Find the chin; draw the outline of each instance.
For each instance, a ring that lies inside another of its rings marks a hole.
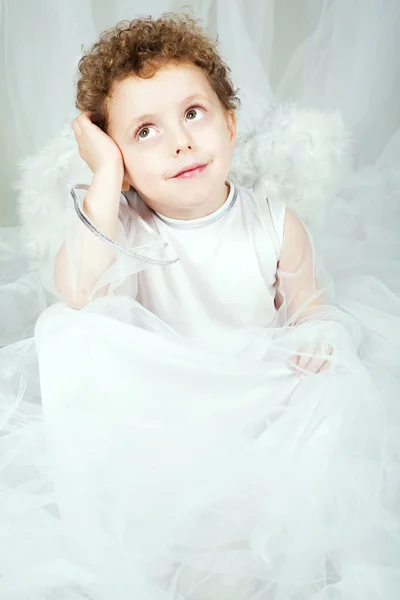
[[[208,203],[213,196],[213,187],[209,186],[202,184],[204,185],[199,185],[187,186],[185,193],[181,194],[177,194],[175,197],[175,203],[178,199],[181,201],[178,201],[181,206],[192,207],[199,207],[203,205]]]

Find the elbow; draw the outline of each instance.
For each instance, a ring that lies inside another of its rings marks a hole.
[[[107,295],[108,289],[108,285],[103,287],[94,294],[86,288],[81,287],[75,288],[67,287],[63,281],[58,286],[56,281],[56,287],[60,295],[61,300],[66,303],[68,307],[76,310],[80,310],[84,308],[96,299]]]
[[[73,309],[76,310],[80,310],[84,308],[90,303],[90,299],[85,297],[73,298],[67,297],[69,298],[63,298],[64,302],[66,303],[68,307]]]
[[[85,293],[83,290],[78,292],[69,290],[58,289],[60,296],[62,300],[68,307],[76,310],[80,310],[84,308],[91,302],[91,298],[89,294]]]
[[[54,283],[61,300],[70,308],[77,310],[81,310],[91,302],[91,294],[81,285],[72,284],[70,278],[65,277],[64,271],[57,267],[54,271]]]
[[[81,310],[90,303],[91,299],[91,295],[85,289],[69,285],[65,280],[59,279],[56,275],[54,283],[57,290],[59,294],[61,300],[70,308],[77,310]]]

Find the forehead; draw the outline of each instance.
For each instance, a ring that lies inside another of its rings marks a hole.
[[[200,96],[211,102],[215,102],[217,97],[206,76],[202,70],[192,65],[185,66],[181,65],[171,65],[160,69],[150,78],[146,79],[134,76],[117,83],[114,87],[109,103],[109,119],[110,129],[115,130],[126,125],[132,120],[144,114],[163,114],[171,108],[175,108],[189,96]]]

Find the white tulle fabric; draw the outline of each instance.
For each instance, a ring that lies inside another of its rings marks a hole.
[[[400,7],[397,2],[302,2],[301,9],[286,1],[250,8],[238,1],[195,4],[195,11],[217,30],[237,84],[244,88],[243,130],[264,113],[265,103],[292,99],[310,107],[341,109],[357,137],[357,170],[329,187],[329,175],[316,168],[321,191],[336,188],[335,200],[328,204],[324,225],[308,222],[301,210],[303,199],[316,199],[294,169],[290,181],[298,181],[297,208],[306,225],[288,219],[283,240],[297,236],[298,255],[290,257],[291,271],[276,270],[277,305],[275,326],[235,328],[187,337],[117,287],[79,312],[56,302],[51,266],[59,242],[81,225],[71,202],[69,216],[56,228],[58,208],[45,205],[41,215],[30,205],[37,235],[24,236],[30,262],[24,258],[14,231],[1,230],[0,426],[0,597],[9,600],[125,600],[132,597],[147,600],[397,600],[400,587],[399,487],[400,483],[400,276],[398,226],[400,222],[399,127],[396,101]],[[24,95],[20,79],[9,78],[8,94],[17,123],[43,144],[39,118],[47,102],[56,113],[64,96],[51,79],[51,62],[48,71],[36,69],[38,82]],[[93,32],[131,14],[127,2],[108,3],[69,4],[70,20],[91,38]],[[63,26],[62,9],[38,3],[17,16],[21,32],[34,10],[52,24],[53,45],[62,57],[71,56],[83,39],[72,26],[66,38],[57,31]],[[137,250],[152,248],[151,256],[164,261],[166,250],[162,239],[144,226]],[[310,360],[329,361],[329,368],[317,374],[298,376],[287,366],[291,356],[302,371]],[[122,252],[132,273],[165,267]],[[280,176],[267,182],[268,194],[278,196],[297,197]],[[3,40],[15,62],[23,54],[23,39],[8,34]],[[10,33],[17,8],[3,1],[3,14]],[[170,2],[152,2],[145,13],[178,8]],[[41,37],[35,58],[48,56],[48,41]],[[122,228],[117,241],[126,249],[133,249]],[[54,191],[62,157],[55,153]],[[239,292],[244,271],[233,265]],[[127,272],[125,267],[110,279],[120,282]],[[256,149],[248,146],[248,156],[258,159]],[[24,202],[23,213],[26,227],[29,203]],[[235,181],[245,182],[245,168]],[[31,186],[39,194],[41,182]],[[25,48],[25,60],[34,60]]]

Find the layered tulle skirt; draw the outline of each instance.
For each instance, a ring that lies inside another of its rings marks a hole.
[[[295,327],[241,330],[194,338],[183,338],[129,297],[102,298],[79,312],[57,303],[44,311],[36,323],[34,337],[8,346],[0,352],[2,443],[0,483],[1,532],[0,589],[3,598],[112,599],[140,598],[222,600],[397,599],[400,582],[400,468],[400,354],[399,299],[371,276],[342,286],[341,310],[353,319],[352,331],[333,320],[317,320]],[[287,367],[289,356],[315,338],[324,339],[332,350],[329,369],[320,373],[297,375]],[[367,295],[373,302],[359,301]]]

